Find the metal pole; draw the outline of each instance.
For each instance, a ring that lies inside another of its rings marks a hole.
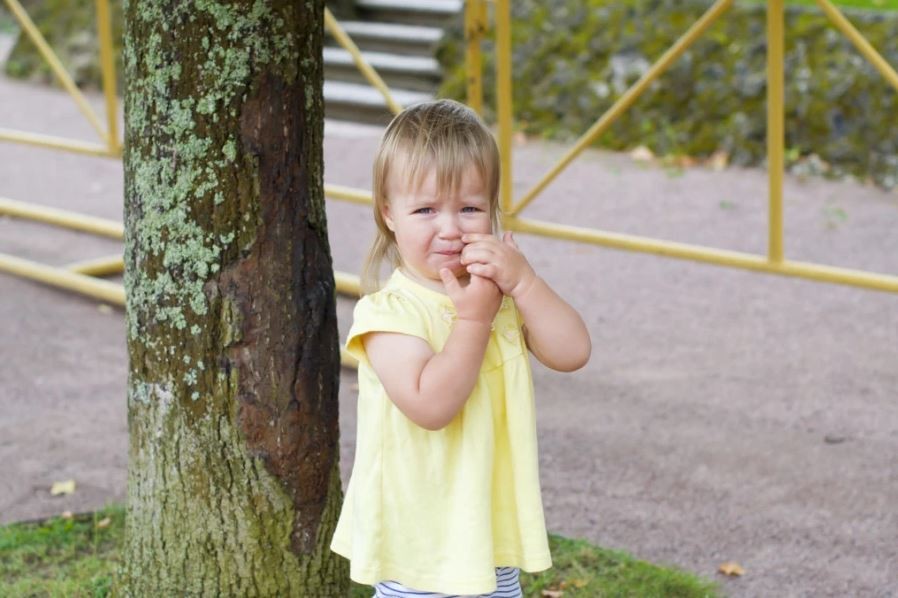
[[[15,217],[43,222],[49,224],[78,230],[116,239],[123,239],[124,232],[122,224],[114,221],[80,214],[74,212],[43,206],[39,206],[0,197],[0,213]]]
[[[59,60],[18,0],[5,0],[8,6],[21,25],[23,29],[35,45],[63,86],[70,94],[83,114],[104,140],[106,135],[100,120]]]
[[[768,0],[767,15],[767,144],[769,187],[769,236],[768,259],[774,263],[782,262],[784,258],[783,239],[783,215],[782,192],[784,165],[784,51],[783,0]]]
[[[503,215],[511,213],[512,203],[512,129],[513,119],[511,65],[511,29],[509,0],[496,0],[496,39],[497,61],[496,65],[498,129],[498,144],[501,162],[500,186],[501,210]]]
[[[54,286],[66,289],[122,306],[125,304],[125,292],[122,285],[113,283],[63,269],[53,267],[5,254],[0,254],[0,270],[9,273]]]
[[[858,49],[886,79],[894,88],[898,91],[898,73],[892,68],[863,36],[832,3],[827,0],[817,0],[818,4],[837,28],[841,30]]]
[[[369,83],[379,91],[393,114],[397,114],[402,111],[402,107],[392,96],[387,85],[375,70],[369,65],[356,45],[339,24],[327,7],[324,7],[324,14],[325,26],[339,44],[350,53],[356,66]]]
[[[773,262],[763,256],[623,234],[544,222],[514,217],[509,217],[507,225],[510,230],[608,247],[616,249],[646,253],[667,257],[796,277],[823,282],[843,284],[880,291],[898,292],[898,276],[884,275],[809,263],[787,261]]]
[[[40,147],[45,147],[100,157],[107,157],[120,158],[119,154],[110,152],[108,145],[72,140],[59,137],[15,130],[0,128],[0,139]]]
[[[107,143],[110,153],[120,155],[121,151],[119,140],[117,112],[116,81],[115,63],[112,42],[111,24],[108,0],[96,0],[97,20],[97,27],[100,44],[100,57],[102,73],[102,82],[106,105],[107,127]]]

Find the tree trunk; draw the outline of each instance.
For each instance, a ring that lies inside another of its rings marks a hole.
[[[139,596],[347,596],[347,562],[327,549],[341,504],[337,391],[339,359],[332,266],[327,239],[322,180],[322,2],[181,0],[130,0],[125,3],[125,270],[127,337],[129,355],[128,406],[130,437],[127,527],[117,594]]]

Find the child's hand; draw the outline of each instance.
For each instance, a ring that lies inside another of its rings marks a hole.
[[[458,320],[468,320],[491,325],[496,314],[501,304],[502,293],[494,282],[487,278],[472,274],[466,287],[461,286],[453,273],[448,268],[442,268],[439,273],[449,296],[456,308]]]
[[[466,244],[461,253],[461,263],[466,266],[469,273],[491,279],[500,288],[503,293],[517,299],[530,287],[537,278],[533,269],[514,241],[511,232],[506,232],[501,241],[493,236],[486,234],[463,234],[462,241]]]

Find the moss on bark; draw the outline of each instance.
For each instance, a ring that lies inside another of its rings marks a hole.
[[[118,584],[122,595],[344,596],[348,586],[346,562],[327,549],[342,499],[339,472],[337,393],[339,362],[333,280],[323,203],[321,152],[323,120],[321,45],[322,3],[133,0],[125,3],[125,236],[130,448],[128,515],[124,564]]]

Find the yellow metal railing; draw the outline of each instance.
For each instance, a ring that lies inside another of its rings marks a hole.
[[[512,125],[513,121],[510,0],[468,0],[465,7],[466,81],[468,104],[482,113],[482,58],[480,46],[487,28],[487,1],[495,5],[497,136],[502,162],[500,193],[504,229],[626,250],[890,292],[898,292],[898,276],[786,260],[784,256],[782,191],[784,164],[783,53],[784,39],[783,0],[767,0],[768,65],[767,69],[768,95],[769,253],[763,256],[521,218],[519,214],[587,147],[596,141],[681,54],[730,7],[733,0],[717,0],[679,40],[587,130],[539,182],[515,203],[512,196]],[[102,74],[106,111],[106,129],[17,0],[5,0],[12,12],[104,143],[100,144],[0,128],[0,139],[100,156],[121,157],[121,143],[118,138],[116,89],[108,0],[96,0]],[[96,297],[117,305],[125,305],[123,286],[94,278],[123,272],[123,260],[115,255],[56,268],[0,253],[0,270]],[[124,234],[120,223],[0,198],[0,213],[120,239]],[[384,82],[326,7],[324,25],[342,47],[349,51],[359,71],[381,93],[392,114],[402,110]],[[897,91],[898,74],[828,0],[815,0],[829,19],[841,30]],[[333,199],[369,205],[373,202],[370,191],[335,185],[325,185],[325,195]],[[354,296],[360,295],[359,276],[335,271],[336,290]],[[355,360],[341,351],[343,365],[355,365]]]
[[[773,264],[781,264],[784,260],[783,237],[783,209],[782,192],[784,167],[784,25],[783,0],[768,0],[767,23],[767,141],[768,167],[768,260]]]
[[[574,145],[560,160],[519,202],[508,209],[507,213],[514,216],[531,202],[580,154],[603,134],[669,66],[687,50],[730,6],[733,0],[718,0],[648,71],[619,98],[593,126],[576,141]],[[497,34],[508,38],[504,44],[507,48],[504,52],[500,50],[498,59],[500,63],[508,62],[502,77],[507,81],[497,89],[500,98],[507,95],[507,100],[500,102],[500,110],[506,112],[507,128],[510,134],[512,116],[511,109],[510,26],[501,30],[497,26]],[[499,0],[500,11],[508,12],[507,0]]]
[[[11,11],[61,84],[102,139],[101,144],[24,131],[0,128],[0,140],[81,153],[88,155],[121,158],[122,146],[118,133],[116,83],[110,16],[108,0],[96,0],[97,21],[103,89],[106,107],[106,128],[45,39],[18,0],[5,0]],[[80,262],[64,268],[58,268],[0,253],[0,271],[27,278],[97,298],[120,306],[124,306],[125,294],[122,285],[101,280],[96,277],[121,273],[124,268],[122,257],[115,256]],[[0,197],[0,214],[36,221],[118,239],[123,239],[123,225],[116,222]],[[403,107],[394,100],[386,84],[367,61],[327,8],[325,8],[325,25],[335,39],[351,54],[356,65],[365,77],[382,95],[390,110],[396,115]],[[370,192],[333,185],[328,185],[325,192],[331,197],[359,203],[371,203]],[[361,294],[359,277],[351,274],[334,272],[338,292],[357,296]],[[356,361],[343,351],[341,355],[344,365],[354,365]]]
[[[356,66],[369,83],[381,93],[390,110],[395,115],[402,111],[402,107],[392,96],[388,87],[376,71],[366,60],[356,45],[343,29],[327,7],[324,7],[324,13],[325,27],[339,44],[350,53]]]
[[[0,140],[12,141],[26,144],[100,156],[121,157],[121,144],[118,138],[117,125],[117,105],[115,85],[115,70],[112,47],[108,0],[96,0],[97,24],[101,50],[101,65],[106,106],[107,124],[105,129],[99,117],[74,82],[69,74],[18,0],[5,0],[11,12],[43,57],[60,83],[71,96],[82,113],[98,134],[103,142],[99,144],[21,131],[0,128]]]
[[[3,140],[97,156],[121,158],[121,145],[118,135],[116,83],[108,0],[96,0],[98,34],[100,41],[100,55],[106,112],[106,128],[18,0],[5,0],[10,10],[63,87],[70,95],[79,109],[101,138],[102,144],[30,132],[0,128],[0,140]],[[124,305],[124,290],[121,285],[98,279],[96,276],[118,273],[123,269],[122,258],[117,256],[73,264],[65,268],[58,268],[0,253],[0,270],[9,273],[85,294],[118,305]],[[119,223],[47,207],[33,205],[0,197],[0,214],[42,222],[118,239],[123,238],[123,225]]]
[[[608,110],[516,204],[512,197],[512,141],[513,123],[510,0],[495,0],[497,136],[502,163],[500,190],[504,229],[513,231],[674,258],[890,292],[898,292],[898,276],[787,260],[784,255],[782,190],[784,167],[784,92],[783,75],[784,49],[783,0],[769,0],[767,14],[768,56],[768,192],[769,209],[768,254],[763,256],[521,218],[519,214],[578,156],[601,136],[639,97],[664,72],[732,5],[732,0],[718,0]],[[466,57],[468,103],[478,111],[482,110],[481,56],[479,47],[486,29],[486,0],[467,0],[465,19]],[[860,50],[897,90],[898,78],[894,70],[828,0],[816,0],[829,18]],[[371,193],[365,190],[326,185],[326,193],[331,198],[357,203],[372,204]]]
[[[511,170],[512,146],[511,51],[510,0],[496,0],[497,103],[499,148],[502,160],[501,201],[504,213],[503,224],[509,230],[689,260],[898,293],[898,276],[791,261],[784,258],[782,189],[784,168],[783,25],[783,0],[767,0],[768,66],[768,102],[769,245],[766,257],[704,247],[523,219],[518,216],[582,151],[597,139],[702,33],[731,6],[733,0],[718,0],[702,16],[645,74],[618,99],[541,180],[516,203],[512,201]],[[827,15],[851,40],[897,90],[898,75],[828,0],[816,0]]]

